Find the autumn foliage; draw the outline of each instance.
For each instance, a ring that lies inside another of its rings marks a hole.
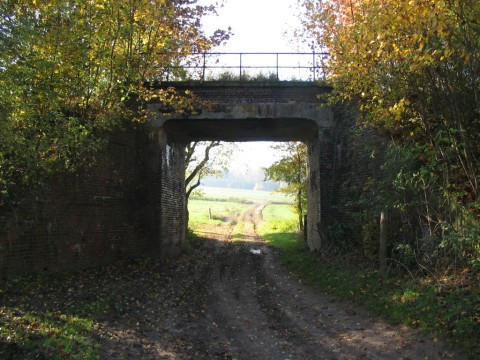
[[[478,250],[478,225],[473,225],[479,211],[480,137],[480,3],[476,0],[346,0],[316,1],[302,0],[305,34],[330,53],[329,78],[334,88],[333,100],[355,103],[361,111],[361,125],[374,127],[391,140],[392,150],[383,168],[395,171],[388,184],[383,183],[383,189],[389,191],[391,196],[377,199],[377,209],[390,209],[405,221],[415,213],[415,229],[410,236],[444,239],[449,236],[459,236],[464,239],[465,223],[470,222],[468,233],[471,240],[470,256]],[[412,245],[414,256],[418,255],[419,243]]]
[[[125,1],[103,0],[70,1],[64,0],[4,0],[0,6],[0,205],[12,197],[16,190],[29,188],[40,183],[52,172],[75,169],[92,160],[92,155],[103,143],[100,132],[114,128],[123,121],[142,120],[144,102],[155,96],[166,102],[176,101],[171,93],[151,92],[144,82],[159,80],[170,66],[176,64],[188,54],[206,50],[228,37],[227,33],[219,30],[211,36],[206,36],[201,29],[201,16],[213,11],[213,7],[197,6],[194,0],[131,0]]]

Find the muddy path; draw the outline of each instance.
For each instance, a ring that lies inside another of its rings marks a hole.
[[[283,268],[278,250],[266,246],[255,232],[261,217],[262,205],[255,205],[238,217],[245,223],[243,237],[232,242],[230,226],[219,226],[205,230],[208,235],[180,258],[167,261],[138,260],[84,271],[51,279],[46,286],[30,286],[23,290],[13,287],[0,296],[0,304],[15,314],[61,314],[93,320],[93,326],[85,335],[97,344],[100,359],[263,359],[463,359],[444,345],[405,327],[392,325],[351,304],[311,290]],[[18,348],[16,359],[51,358],[40,354],[29,356],[15,344],[2,344]]]
[[[195,250],[172,265],[171,269],[164,269],[163,275],[169,282],[165,285],[159,283],[156,291],[155,302],[161,301],[163,305],[151,310],[154,305],[144,301],[144,306],[133,313],[137,318],[137,329],[126,333],[119,332],[114,343],[106,325],[100,333],[104,357],[114,359],[121,355],[126,358],[161,359],[422,359],[463,358],[442,344],[405,327],[392,325],[349,303],[312,291],[284,269],[279,260],[279,252],[266,246],[256,234],[255,229],[261,218],[262,206],[256,205],[242,215],[242,220],[247,224],[243,241],[231,242],[229,229],[220,227],[216,232],[209,228],[212,238],[205,238]],[[119,317],[114,328],[128,328],[125,318],[131,318],[132,314],[125,317]],[[143,318],[146,311],[153,311],[153,322],[148,327]]]

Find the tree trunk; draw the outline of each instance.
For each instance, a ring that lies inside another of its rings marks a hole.
[[[299,231],[302,232],[304,230],[303,215],[301,212],[298,214],[299,222]]]
[[[306,243],[308,240],[308,230],[307,221],[307,217],[306,213],[303,217],[304,221],[303,226],[304,226],[303,231],[303,238]]]
[[[189,226],[189,218],[188,201],[188,197],[186,197],[185,200],[185,234],[188,234]]]
[[[302,232],[304,229],[304,224],[303,217],[304,219],[303,213],[303,209],[301,199],[302,201],[302,193],[300,189],[297,194],[297,209],[299,220],[299,230]]]

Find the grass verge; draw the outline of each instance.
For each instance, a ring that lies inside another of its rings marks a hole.
[[[95,317],[107,310],[108,306],[99,297],[88,301],[74,298],[74,289],[77,284],[73,284],[74,279],[79,278],[77,273],[63,273],[41,274],[10,281],[2,286],[0,293],[0,359],[99,359],[98,350],[98,345],[92,337],[92,332],[96,326]]]
[[[299,234],[295,232],[291,220],[283,220],[279,218],[264,216],[265,222],[260,229],[261,236],[271,245],[283,250],[283,261],[287,268],[313,287],[329,294],[350,299],[369,308],[378,314],[400,323],[420,328],[425,331],[446,340],[473,358],[480,358],[480,307],[479,274],[470,269],[461,274],[456,274],[444,279],[401,277],[383,277],[375,271],[354,266],[345,266],[345,264],[329,264],[322,260],[319,255],[306,250]]]
[[[55,359],[97,359],[96,346],[89,335],[94,325],[93,321],[85,318],[59,313],[48,312],[43,314],[32,312],[22,312],[6,308],[0,309],[1,329],[0,359],[14,359],[25,356],[25,357]]]

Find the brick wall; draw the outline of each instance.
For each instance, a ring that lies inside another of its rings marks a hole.
[[[184,144],[174,142],[161,128],[143,126],[136,128],[132,127],[111,135],[108,147],[99,157],[96,165],[80,173],[52,180],[36,200],[25,198],[22,205],[12,211],[3,210],[0,214],[0,277],[39,271],[78,268],[106,263],[118,259],[147,255],[166,257],[175,256],[183,250],[185,241]],[[367,145],[373,143],[381,147],[381,140],[373,131],[359,128],[355,125],[358,115],[354,109],[338,108],[335,114],[335,128],[321,128],[309,139],[309,179],[308,232],[313,244],[321,243],[328,227],[337,224],[350,224],[360,209],[348,203],[357,198],[368,177],[378,176],[381,157],[372,158]],[[218,83],[196,85],[195,90],[188,83],[184,88],[192,89],[200,97],[225,103],[259,103],[318,102],[318,94],[329,89],[309,85],[255,84],[236,85]],[[352,239],[361,235],[360,229],[350,229]],[[317,245],[311,245],[312,249],[318,250]]]
[[[307,143],[308,155],[308,173],[307,196],[307,221],[306,225],[307,229],[307,243],[310,249],[315,250],[321,250],[323,243],[321,232],[323,225],[321,219],[323,205],[322,200],[322,195],[323,193],[321,187],[322,181],[320,167],[320,152],[321,154],[320,142],[317,136]]]
[[[162,257],[166,258],[177,255],[183,250],[185,242],[185,231],[186,227],[185,222],[185,164],[184,159],[185,145],[171,141],[162,128],[153,128],[149,130],[150,136],[150,152],[148,156],[150,165],[150,172],[148,176],[151,180],[150,193],[155,199],[155,207],[154,224],[157,238],[156,251]]]
[[[166,257],[174,256],[183,250],[185,238],[184,157],[184,144],[176,143],[164,133],[163,128],[131,127],[111,134],[109,143],[104,153],[98,155],[97,164],[83,171],[51,180],[39,196],[34,198],[26,194],[21,205],[14,209],[0,209],[0,277],[49,270],[80,268],[107,263],[118,259],[147,255]],[[213,99],[225,103],[257,103],[318,102],[317,93],[329,90],[303,83],[293,84],[252,83],[236,85],[217,83],[208,85],[204,83],[196,86],[195,93],[205,100]],[[314,189],[316,197],[320,188],[318,173]],[[320,210],[318,205],[318,211],[312,212],[319,216]],[[191,88],[187,83],[182,89]],[[310,221],[315,225],[319,221]]]
[[[52,180],[36,200],[26,196],[21,204],[13,211],[4,209],[0,215],[0,276],[15,275],[47,270],[56,270],[68,268],[79,268],[106,263],[119,259],[138,256],[151,253],[156,247],[157,237],[152,236],[156,229],[154,224],[154,198],[150,197],[148,184],[152,182],[145,174],[147,164],[145,146],[148,142],[144,131],[131,127],[111,135],[109,143],[104,153],[98,156],[96,165],[84,171]]]
[[[345,106],[336,108],[335,116],[338,121],[334,132],[330,138],[331,145],[330,162],[328,171],[322,175],[322,180],[328,183],[328,194],[324,208],[326,212],[322,216],[325,226],[342,226],[351,242],[359,243],[362,241],[362,229],[359,221],[362,210],[358,200],[369,178],[376,179],[382,176],[381,166],[383,162],[383,152],[385,148],[386,140],[379,135],[375,130],[357,125],[359,114],[355,108]]]
[[[290,102],[311,103],[319,102],[318,95],[330,91],[330,88],[317,86],[313,83],[307,82],[284,82],[227,82],[215,81],[213,82],[191,82],[169,83],[163,84],[165,87],[172,86],[181,91],[187,89],[192,91],[199,97],[204,100],[209,100],[218,101],[223,104],[256,103],[286,103]]]

